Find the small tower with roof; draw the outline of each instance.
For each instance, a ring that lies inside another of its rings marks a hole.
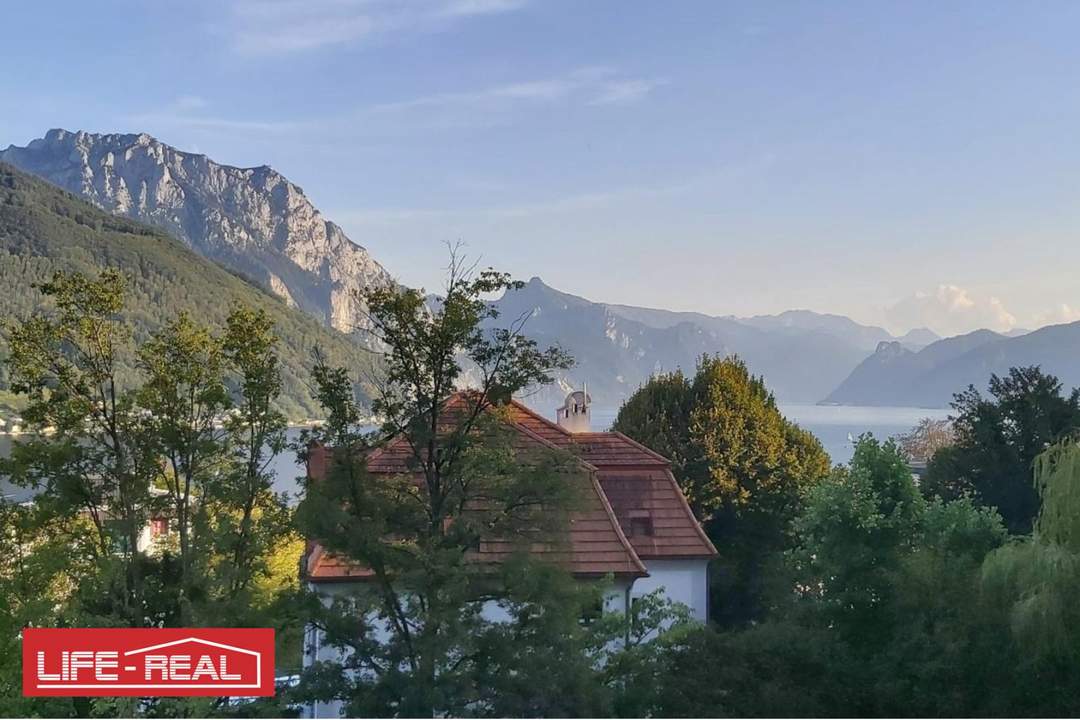
[[[567,396],[563,405],[555,411],[558,425],[572,433],[578,433],[589,432],[591,428],[591,397],[587,394],[587,385],[583,390],[570,392]]]

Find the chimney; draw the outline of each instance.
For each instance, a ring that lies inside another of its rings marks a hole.
[[[585,390],[569,392],[563,406],[556,410],[557,424],[572,433],[590,432],[591,398],[587,393],[587,385]]]

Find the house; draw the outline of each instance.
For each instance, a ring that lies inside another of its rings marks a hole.
[[[691,510],[672,473],[669,460],[618,432],[592,432],[590,428],[591,398],[583,391],[569,393],[554,422],[517,401],[512,401],[501,416],[514,432],[515,447],[537,447],[570,451],[578,460],[589,482],[581,504],[570,512],[568,565],[575,576],[583,580],[611,577],[613,581],[605,596],[604,611],[627,612],[636,598],[660,588],[669,599],[686,605],[694,618],[704,622],[708,615],[708,563],[717,553]],[[370,578],[369,570],[326,552],[318,543],[310,542],[301,563],[302,581],[327,599]],[[367,456],[368,473],[398,475],[409,472],[410,449],[404,438],[393,438]],[[306,643],[304,666],[318,660],[334,660],[336,649],[321,646],[318,632],[312,631]],[[316,481],[325,475],[330,453],[326,448],[314,447],[308,459],[308,476]],[[496,560],[505,549],[499,542],[483,542],[477,554],[481,560]],[[450,409],[462,396],[455,396],[447,405]]]

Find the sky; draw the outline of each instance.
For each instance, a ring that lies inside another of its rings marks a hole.
[[[719,314],[752,315],[799,308],[838,313],[899,332],[923,325],[945,335],[986,327],[1001,331],[1080,319],[1080,2],[764,2],[605,0],[146,0],[56,3],[5,1],[3,41],[0,45],[0,146],[23,145],[54,127],[99,132],[147,132],[167,143],[238,167],[269,164],[302,187],[318,208],[407,285],[439,287],[448,243],[457,242],[482,263],[595,300]]]

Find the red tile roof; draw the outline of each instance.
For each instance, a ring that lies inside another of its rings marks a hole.
[[[570,514],[569,545],[537,544],[530,549],[555,561],[568,562],[574,573],[583,577],[609,574],[638,576],[647,574],[642,559],[663,558],[710,558],[717,553],[693,515],[672,474],[668,460],[620,433],[571,433],[515,400],[507,408],[506,422],[517,431],[514,441],[515,452],[543,447],[567,450],[578,456],[590,479],[583,505]],[[361,580],[372,575],[367,569],[332,556],[314,542],[307,553],[305,572],[307,579],[318,582]],[[368,471],[377,474],[401,474],[413,472],[412,449],[400,435],[369,454],[367,461]],[[498,562],[512,550],[508,542],[484,541],[472,558],[479,562]],[[316,480],[324,475],[330,454],[326,448],[312,448],[309,459],[309,476]],[[462,411],[464,393],[448,402],[449,415]]]
[[[595,467],[603,490],[623,529],[641,559],[713,557],[717,552],[693,514],[670,469],[670,463],[667,459],[619,432],[571,433],[533,410],[515,401],[512,405],[513,415],[518,422],[551,439],[554,444],[570,450]],[[630,521],[632,516],[649,518],[652,534],[635,533],[635,524]]]

